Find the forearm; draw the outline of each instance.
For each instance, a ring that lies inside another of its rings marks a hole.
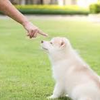
[[[7,15],[16,21],[23,25],[28,22],[28,19],[22,14],[11,4],[9,0],[0,0],[0,10],[1,10]]]
[[[47,36],[47,34],[46,34],[39,29],[39,28],[34,25],[29,21],[28,20],[25,16],[18,11],[10,2],[9,0],[0,0],[0,10],[13,19],[23,25],[23,26],[27,31],[28,34],[27,34],[30,38],[38,36],[37,35],[37,33],[43,35],[43,36]]]

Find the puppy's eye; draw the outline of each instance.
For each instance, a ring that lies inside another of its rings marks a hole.
[[[51,41],[50,44],[53,44]]]

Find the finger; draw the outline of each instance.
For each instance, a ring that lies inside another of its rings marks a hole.
[[[29,33],[27,33],[27,36],[30,38],[32,38],[32,35]]]
[[[29,36],[30,38],[34,37],[34,33],[36,33],[32,30],[29,31]]]
[[[36,38],[37,37],[37,33],[35,33],[33,38]]]
[[[30,36],[30,31],[27,31],[27,36],[31,37]]]
[[[35,30],[31,32],[31,35],[33,38],[37,37],[38,30]]]
[[[32,37],[28,34],[26,35],[30,38]]]
[[[31,37],[29,33],[28,32],[27,35],[30,39]]]
[[[27,34],[28,37],[29,35],[29,31],[28,30],[26,34]]]
[[[47,37],[49,35],[45,33],[40,30],[37,32],[42,35]]]

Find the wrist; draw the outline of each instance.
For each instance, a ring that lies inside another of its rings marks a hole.
[[[26,20],[22,22],[22,24],[24,27],[31,22],[28,21],[30,20]]]

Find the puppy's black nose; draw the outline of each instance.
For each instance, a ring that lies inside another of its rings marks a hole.
[[[42,44],[44,41],[41,41]]]

